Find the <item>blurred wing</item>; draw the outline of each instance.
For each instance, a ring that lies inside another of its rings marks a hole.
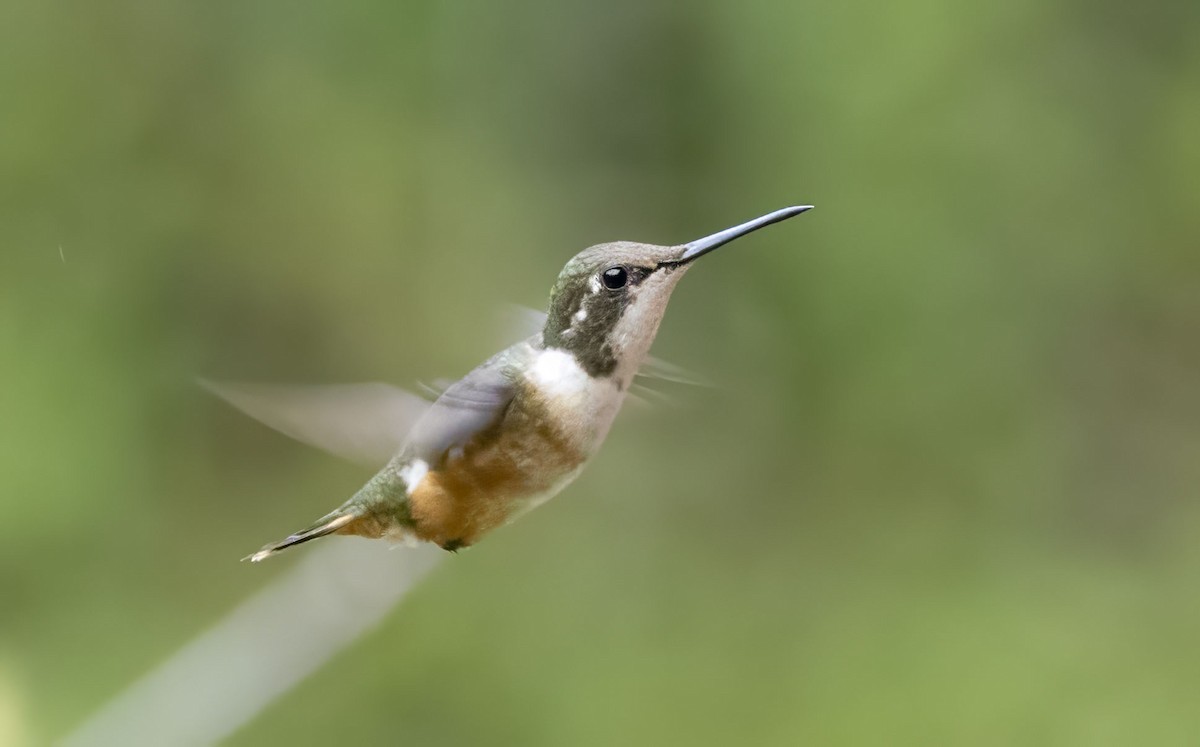
[[[418,388],[428,397],[431,402],[436,400],[440,397],[455,383],[454,380],[445,378],[437,378],[429,381],[419,381],[417,384]]]
[[[545,325],[547,313],[517,304],[502,304],[500,312],[493,317],[494,328],[492,332],[503,345],[512,344],[513,341],[526,339],[541,333]]]
[[[636,375],[638,378],[664,381],[692,386],[710,388],[715,386],[709,379],[674,364],[653,356],[646,356]]]
[[[516,389],[508,362],[511,356],[517,355],[522,348],[531,350],[527,344],[521,343],[494,357],[445,389],[413,429],[409,445],[411,452],[436,465],[448,451],[466,444],[475,436],[499,421],[516,394]]]
[[[508,340],[523,339],[540,333],[544,326],[547,315],[543,312],[517,305],[508,305],[503,314],[497,315],[503,326],[502,332]],[[712,382],[700,375],[653,356],[647,356],[636,375],[640,378],[658,380],[698,387],[713,387]]]
[[[376,467],[386,462],[399,451],[412,427],[432,407],[429,402],[404,390],[382,383],[311,386],[268,385],[210,381],[201,379],[200,385],[247,415],[299,441],[353,461]]]
[[[683,406],[677,398],[665,393],[635,382],[630,388],[625,398],[635,406],[643,408],[654,408],[663,407],[671,409],[679,409]]]

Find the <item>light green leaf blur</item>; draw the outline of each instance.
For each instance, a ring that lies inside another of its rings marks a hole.
[[[540,307],[561,265],[579,249],[603,241],[685,242],[788,204],[815,203],[812,213],[756,233],[701,261],[676,291],[654,353],[718,382],[715,389],[673,391],[686,405],[621,418],[596,462],[555,501],[444,564],[374,631],[235,735],[230,744],[1190,745],[1200,731],[1200,3],[930,1],[821,3],[630,0],[531,3],[14,0],[0,6],[0,743],[42,744],[63,737],[121,689],[297,561],[288,555],[255,567],[236,560],[339,505],[370,473],[280,437],[202,393],[194,377],[296,382],[387,380],[403,385],[464,373],[498,346],[491,321],[507,302]]]

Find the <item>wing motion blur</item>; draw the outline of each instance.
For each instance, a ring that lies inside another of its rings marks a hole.
[[[499,420],[513,399],[516,391],[512,374],[507,367],[493,367],[491,364],[506,357],[532,354],[532,349],[525,343],[519,343],[502,352],[444,389],[413,430],[410,439],[409,450],[431,464],[436,464],[447,452],[468,442],[476,435]]]
[[[275,385],[222,382],[200,379],[200,385],[247,415],[294,439],[357,463],[378,468],[400,450],[413,426],[433,405],[419,396],[385,383],[322,385]]]
[[[285,385],[197,380],[201,386],[245,414],[298,441],[366,466],[379,467],[399,452],[418,421],[428,414],[419,432],[413,434],[420,452],[441,452],[492,421],[512,397],[511,382],[478,370],[457,381],[442,379],[418,385],[427,398],[381,382],[323,385]],[[648,381],[663,381],[691,386],[712,387],[711,382],[679,366],[648,355],[640,369],[629,398],[640,404],[673,405],[673,398],[644,384]],[[547,314],[514,304],[500,315],[502,329],[496,332],[507,344],[540,334]],[[520,342],[501,354],[512,354],[523,348]]]

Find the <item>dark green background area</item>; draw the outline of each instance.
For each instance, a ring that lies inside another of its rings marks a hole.
[[[236,559],[342,502],[369,474],[278,436],[203,395],[193,376],[289,381],[424,380],[463,373],[499,345],[489,320],[506,301],[541,307],[560,266],[581,247],[607,240],[680,243],[788,204],[814,202],[814,212],[758,233],[703,260],[678,288],[654,352],[715,379],[717,389],[677,392],[685,406],[622,416],[592,467],[557,500],[444,564],[378,628],[236,735],[231,744],[1194,745],[1200,724],[1200,4],[1176,2],[748,2],[342,3],[14,1],[0,7],[0,742],[37,745],[65,735],[100,705],[296,560],[249,567]]]

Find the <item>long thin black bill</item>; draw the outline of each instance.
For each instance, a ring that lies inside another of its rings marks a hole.
[[[684,245],[684,251],[675,263],[681,263],[688,262],[709,252],[731,241],[761,228],[790,218],[812,209],[812,205],[803,205],[784,208]]]

